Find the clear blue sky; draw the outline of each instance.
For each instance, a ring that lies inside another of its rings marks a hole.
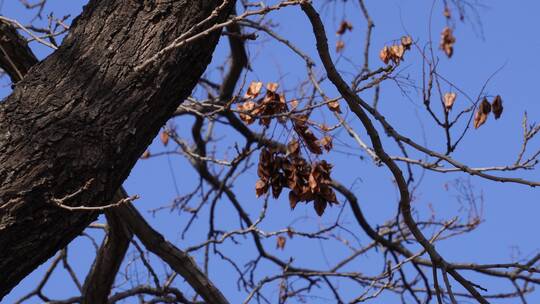
[[[528,112],[530,122],[540,121],[540,107],[538,103],[540,38],[538,37],[540,2],[532,0],[520,1],[478,1],[487,6],[480,9],[479,20],[471,14],[472,22],[457,22],[455,54],[451,61],[441,55],[440,69],[446,78],[471,96],[476,96],[488,77],[502,67],[485,89],[488,95],[501,94],[505,102],[505,112],[499,121],[491,119],[478,130],[469,133],[453,157],[472,166],[505,165],[514,163],[521,144],[521,122],[524,111]],[[437,213],[437,218],[449,218],[466,215],[458,201],[456,190],[446,190],[445,185],[459,178],[472,183],[477,194],[483,195],[483,224],[474,232],[439,244],[437,248],[449,261],[494,263],[514,261],[517,251],[520,258],[529,257],[540,250],[538,232],[540,208],[537,191],[525,186],[502,184],[454,173],[436,174],[427,172],[416,194],[415,206],[424,218],[432,207]],[[153,226],[181,248],[201,242],[206,236],[206,219],[195,224],[189,237],[181,239],[179,233],[190,216],[166,211],[157,213],[155,217],[145,211],[169,204],[177,195],[191,190],[198,179],[182,156],[165,156],[139,162],[124,185],[130,194],[139,194],[142,198],[135,204]],[[372,225],[381,224],[393,216],[397,207],[397,194],[386,169],[376,167],[367,159],[335,153],[328,157],[336,166],[332,176],[354,189]],[[422,44],[428,40],[431,2],[408,0],[365,1],[376,25],[373,34],[371,68],[382,66],[377,57],[380,48],[407,33]],[[419,94],[410,87],[404,94],[391,81],[381,88],[380,109],[401,132],[434,149],[444,151],[444,133],[435,127],[425,111]],[[293,89],[305,76],[305,64],[283,47],[273,41],[262,46],[255,44],[249,48],[254,71],[247,74],[246,81],[259,80],[265,82],[278,81],[284,89]],[[340,60],[338,66],[345,76],[360,69],[364,39],[364,23],[356,1],[339,1],[337,5],[317,6],[325,20],[331,46],[335,44],[335,31],[344,14],[354,27],[353,32],[345,35],[345,53],[353,62]],[[270,199],[269,215],[261,228],[270,231],[293,225],[298,230],[309,231],[334,220],[341,209],[332,207],[322,218],[316,217],[311,207],[302,205],[290,212],[286,195],[277,200]],[[341,246],[296,238],[288,242],[285,251],[273,251],[275,239],[266,240],[269,249],[280,258],[295,257],[300,266],[322,267],[347,255]],[[280,26],[275,30],[292,41],[313,58],[317,58],[310,26],[299,8],[292,7],[270,15]],[[214,256],[211,277],[233,303],[240,303],[247,295],[237,293],[234,270]],[[252,170],[235,183],[235,190],[252,217],[256,217],[264,200],[255,198],[254,189],[257,174]],[[70,258],[82,281],[93,257],[92,245],[81,237],[71,247]],[[67,297],[77,295],[76,288],[68,279],[64,270],[60,267],[48,284],[49,296]],[[52,11],[58,16],[69,14],[76,16],[86,1],[78,0],[62,1],[50,0],[44,15]],[[11,303],[36,285],[48,265],[44,265],[22,282],[2,303]],[[1,14],[28,23],[31,17],[15,0],[4,0],[0,9]],[[400,66],[401,74],[421,84],[421,63],[417,55],[412,55]],[[238,221],[228,202],[224,201],[218,207],[220,228],[235,227]],[[377,256],[373,254],[361,259],[349,269],[370,272],[379,268]],[[223,246],[226,251],[244,260],[254,251],[248,238],[243,246]],[[219,72],[215,68],[228,53],[228,44],[220,43],[208,76],[218,80]],[[439,0],[432,21],[432,37],[437,43],[444,21]],[[482,280],[476,282],[500,292],[511,291],[509,282],[498,280]],[[362,245],[370,242],[355,224],[349,209],[345,208],[344,216],[350,223]],[[505,175],[540,180],[540,176],[537,171],[513,172]],[[181,134],[189,134],[190,118],[174,121]],[[227,136],[220,144],[226,147],[240,139],[226,131],[217,131]],[[51,52],[39,45],[31,44],[41,59]],[[341,287],[351,292],[348,298],[356,297],[360,291],[348,283]],[[167,151],[157,139],[150,148],[153,152]],[[540,303],[540,292],[529,296],[530,303]],[[398,151],[388,138],[383,138],[390,152]],[[539,139],[530,143],[530,151],[540,148]],[[351,145],[355,144],[343,133],[338,137]],[[358,123],[351,120],[361,136],[366,136]],[[337,93],[327,84],[324,89],[333,97]],[[455,107],[462,107],[466,100],[459,96]],[[9,88],[1,87],[0,96],[9,95]],[[330,114],[317,116],[331,124]],[[332,301],[314,300],[309,303],[332,303]],[[201,262],[202,255],[195,255],[196,261]],[[261,41],[269,38],[260,32]],[[492,303],[516,303],[502,300]],[[396,300],[390,296],[385,301]],[[362,97],[370,98],[371,92]],[[275,272],[274,266],[267,266]]]

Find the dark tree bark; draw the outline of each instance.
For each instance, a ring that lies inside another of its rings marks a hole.
[[[201,21],[210,17],[199,29],[203,30],[226,17],[234,1],[230,1],[216,16],[211,14],[222,1],[165,1],[91,0],[73,24],[70,33],[56,52],[30,70],[27,76],[16,85],[13,93],[0,106],[0,299],[29,273],[76,237],[98,214],[94,212],[71,212],[56,206],[51,200],[65,198],[63,204],[92,206],[109,202],[141,154],[182,100],[188,96],[210,60],[220,33],[215,32],[180,48],[172,50],[141,71],[134,68],[168,45],[177,37],[195,27]]]
[[[32,66],[34,66],[38,61],[28,46],[25,39],[19,35],[14,27],[4,21],[0,21],[0,65],[5,72],[9,75],[14,83],[20,81]]]

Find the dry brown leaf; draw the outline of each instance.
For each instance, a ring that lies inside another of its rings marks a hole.
[[[160,139],[163,145],[166,146],[168,145],[169,139],[169,133],[166,131],[162,131],[160,135]]]
[[[319,144],[328,152],[332,149],[333,145],[332,141],[332,137],[328,136],[330,135],[325,135],[324,137],[319,140]]]
[[[298,156],[300,152],[300,146],[298,140],[294,138],[288,143],[287,148],[287,154],[290,155]]]
[[[326,210],[327,203],[324,199],[317,197],[314,202],[314,208],[316,212],[319,216],[322,216],[324,213],[325,208]]]
[[[340,105],[338,101],[332,101],[328,103],[328,105],[329,109],[333,112],[340,113],[342,113],[340,107]]]
[[[393,63],[399,64],[399,63],[403,58],[405,50],[404,46],[400,44],[401,45],[392,45],[390,49],[391,57],[391,59],[395,62]]]
[[[279,249],[283,250],[285,247],[286,242],[286,238],[283,236],[278,236],[277,239],[276,244],[276,248]]]
[[[491,106],[489,102],[488,102],[486,98],[485,97],[482,101],[475,114],[474,121],[474,125],[475,129],[477,129],[487,121],[488,116],[491,111]]]
[[[241,120],[245,122],[247,124],[251,124],[255,121],[255,117],[252,115],[257,115],[253,112],[256,107],[256,103],[252,101],[247,101],[243,103],[238,105],[238,110],[247,113],[240,113],[239,115]]]
[[[322,149],[318,143],[318,139],[309,128],[307,125],[307,116],[303,115],[297,115],[293,117],[293,127],[296,132],[301,138],[306,145],[310,152],[317,154],[322,154]]]
[[[261,180],[257,180],[255,187],[256,192],[256,196],[259,197],[267,192],[269,188],[268,184],[265,181]]]
[[[384,46],[382,50],[381,50],[379,54],[379,58],[386,64],[388,64],[391,58],[391,53],[389,48],[387,47],[389,46]]]
[[[344,41],[342,40],[338,40],[336,43],[336,52],[338,53],[342,51],[344,49],[345,45]]]
[[[409,50],[413,42],[411,37],[409,36],[404,36],[402,37],[401,38],[401,45],[406,49],[404,50]]]
[[[299,101],[296,99],[294,99],[290,101],[291,109],[291,110],[295,110],[298,106],[299,105]]]
[[[442,32],[441,34],[441,38],[440,47],[443,51],[449,58],[452,57],[454,48],[453,48],[455,41],[456,43],[456,38],[454,37],[452,29],[448,27],[445,27]]]
[[[353,28],[351,23],[345,20],[343,20],[340,25],[336,33],[338,35],[342,35],[347,31],[352,31]]]
[[[292,228],[290,227],[288,227],[287,230],[287,234],[290,239],[292,239],[294,236],[294,232]]]
[[[291,210],[294,210],[299,200],[298,201],[298,197],[294,191],[290,191],[289,194],[289,198],[290,206]]]
[[[443,98],[444,99],[444,103],[445,109],[448,113],[451,110],[457,97],[457,94],[453,92],[448,92],[450,93],[446,93]]]
[[[270,82],[271,83],[267,83],[266,90],[267,88],[267,91],[274,93],[276,93],[277,89],[278,89],[279,85],[278,83]]]
[[[449,8],[447,7],[446,6],[443,12],[444,17],[449,18],[447,19],[451,18],[451,12]]]
[[[500,95],[497,95],[494,99],[492,103],[492,111],[494,115],[495,119],[499,119],[504,109],[502,99]]]
[[[262,88],[263,84],[262,82],[251,82],[246,93],[244,97],[252,99],[257,97],[259,94]]]

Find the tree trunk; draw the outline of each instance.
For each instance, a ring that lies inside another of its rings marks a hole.
[[[16,85],[14,91],[0,106],[0,299],[33,270],[76,237],[98,214],[94,212],[64,210],[53,203],[53,199],[63,199],[62,203],[72,206],[95,206],[110,201],[141,154],[176,108],[190,93],[208,64],[220,34],[215,31],[204,38],[172,50],[141,70],[135,68],[171,43],[176,38],[192,29],[203,30],[227,16],[235,1],[230,1],[215,15],[211,14],[222,2],[208,0],[190,1],[90,0],[83,12],[74,22],[70,32],[59,49],[45,60],[32,68],[24,79]]]

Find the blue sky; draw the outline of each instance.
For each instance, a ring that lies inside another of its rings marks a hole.
[[[492,116],[481,129],[470,131],[453,157],[473,167],[513,164],[521,146],[523,113],[527,111],[530,122],[540,121],[540,107],[537,100],[538,76],[540,64],[535,55],[540,52],[540,40],[536,32],[540,24],[536,15],[540,8],[539,1],[480,1],[486,6],[479,9],[480,19],[456,23],[455,34],[457,38],[454,56],[450,61],[437,51],[441,59],[439,69],[447,79],[471,96],[476,96],[486,81],[496,70],[501,69],[486,85],[487,96],[501,94],[505,103],[505,111],[501,119],[495,121]],[[438,218],[450,218],[467,214],[459,202],[458,194],[450,185],[458,178],[473,185],[476,195],[483,197],[483,224],[473,232],[438,244],[437,248],[448,261],[489,263],[515,261],[516,252],[522,258],[530,257],[540,249],[537,235],[539,214],[538,191],[524,186],[492,182],[456,173],[426,173],[416,193],[415,207],[424,218],[434,209]],[[196,222],[187,238],[182,240],[179,233],[190,216],[162,210],[154,216],[146,211],[169,204],[177,195],[188,192],[196,185],[197,179],[186,160],[180,156],[165,156],[138,162],[125,184],[128,193],[142,196],[135,204],[153,226],[181,248],[204,241],[207,221]],[[333,176],[347,186],[351,185],[372,225],[381,224],[393,216],[397,207],[397,194],[387,169],[375,167],[368,158],[334,153],[325,157],[335,165]],[[365,1],[376,26],[373,33],[371,68],[383,66],[377,57],[379,49],[408,33],[422,46],[429,38],[431,2],[407,0]],[[435,150],[444,151],[444,133],[435,127],[423,107],[420,94],[413,88],[401,90],[391,81],[381,86],[380,109],[400,132]],[[246,75],[246,81],[279,82],[283,89],[292,90],[305,76],[305,64],[282,45],[270,41],[249,46],[253,70]],[[331,47],[335,44],[335,29],[344,16],[353,24],[354,30],[344,36],[346,46],[344,55],[352,60],[339,59],[338,67],[347,79],[361,67],[365,24],[355,1],[339,1],[334,5],[318,6],[326,25]],[[270,231],[293,225],[297,230],[312,231],[320,225],[331,223],[339,214],[341,207],[329,209],[321,219],[317,217],[310,206],[299,206],[293,212],[289,209],[286,194],[277,200],[269,199],[269,216],[262,224],[263,229]],[[283,259],[293,256],[299,265],[321,268],[346,256],[348,252],[337,244],[295,239],[289,241],[284,251],[273,251],[275,238],[264,241],[272,253]],[[279,25],[276,31],[293,42],[313,58],[317,58],[311,27],[299,8],[285,8],[269,17]],[[234,270],[214,256],[211,277],[233,304],[241,302],[247,295],[237,292]],[[235,191],[252,218],[256,217],[264,201],[254,196],[256,172],[251,170],[235,182]],[[93,247],[85,238],[78,238],[70,249],[70,258],[82,280],[93,258]],[[50,296],[69,297],[78,293],[61,268],[47,284]],[[56,16],[77,15],[86,1],[73,0],[67,1],[50,0],[45,12],[54,11]],[[417,53],[408,55],[400,67],[401,75],[416,83],[421,83],[421,61]],[[22,282],[2,303],[11,303],[35,286],[46,268],[46,263]],[[237,227],[238,221],[228,202],[224,200],[218,204],[218,226],[223,229]],[[5,16],[18,19],[25,23],[32,17],[15,0],[3,1],[0,13]],[[436,2],[431,23],[433,41],[437,43],[444,24],[441,1]],[[206,74],[212,79],[220,79],[216,67],[228,54],[227,42],[223,39]],[[255,253],[248,238],[241,246],[224,245],[224,250],[242,260]],[[481,278],[465,273],[470,278],[494,291],[509,291],[510,285],[506,281]],[[351,266],[350,270],[375,271],[379,267],[377,255],[372,253]],[[365,244],[369,241],[355,224],[349,209],[345,207],[343,216],[357,235],[357,242]],[[218,147],[227,147],[242,140],[225,128],[216,132],[223,137]],[[188,136],[191,118],[182,118],[175,121],[179,134]],[[501,174],[539,180],[538,170],[525,172],[521,171]],[[343,283],[340,287],[353,299],[359,292],[354,285]],[[165,147],[156,139],[150,148],[153,153],[173,149]],[[32,43],[33,49],[42,59],[51,51]],[[359,123],[351,115],[347,117],[362,137],[366,137]],[[382,138],[389,152],[397,153],[399,149],[387,138]],[[454,107],[462,108],[469,103],[459,95]],[[316,117],[331,124],[330,113],[319,113]],[[355,144],[344,133],[335,135],[351,146]],[[530,143],[530,151],[538,150],[540,146],[538,138]],[[530,303],[540,302],[540,293],[529,295]],[[338,95],[327,82],[324,88],[330,96]],[[0,89],[1,96],[9,95],[9,87]],[[362,98],[370,99],[373,92],[361,93]],[[312,299],[311,303],[333,303],[320,299]],[[265,269],[275,272],[275,267],[267,264]],[[260,42],[269,39],[260,32]],[[392,301],[396,298],[388,297],[380,300]],[[492,303],[516,303],[502,300]],[[284,139],[287,135],[278,134],[278,139]],[[194,257],[201,263],[202,254]],[[416,168],[416,177],[423,173]],[[225,157],[225,152],[220,150],[219,155]],[[98,237],[100,232],[90,231]],[[200,217],[208,216],[205,210]],[[321,72],[320,62],[316,69]],[[295,92],[288,92],[290,98]]]

